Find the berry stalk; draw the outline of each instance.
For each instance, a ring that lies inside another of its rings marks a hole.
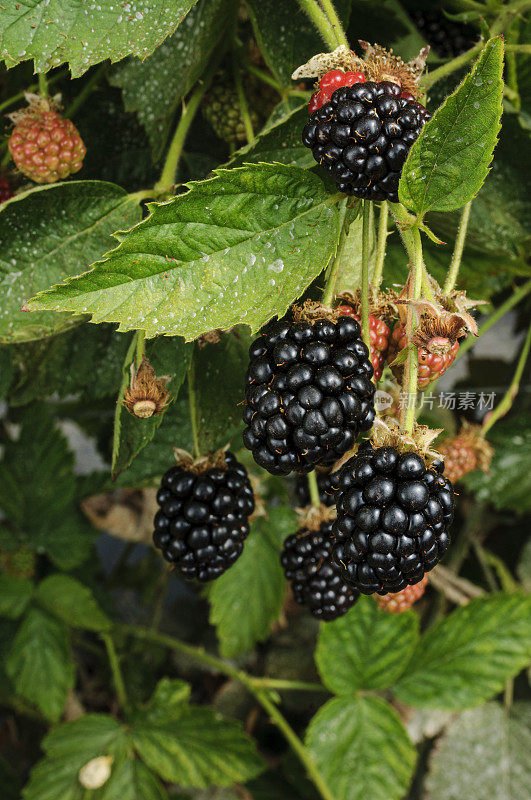
[[[425,91],[431,88],[435,83],[451,74],[455,71],[468,64],[481,50],[483,45],[480,42],[462,54],[442,65],[431,72],[426,74],[421,78],[420,87]]]
[[[388,217],[389,209],[387,201],[380,202],[380,211],[377,241],[377,247],[376,260],[372,283],[378,289],[382,281],[383,270],[385,258],[388,232]]]
[[[320,499],[319,489],[317,479],[316,471],[312,470],[307,476],[311,503],[315,508],[319,508],[321,504]]]
[[[197,410],[195,386],[195,368],[193,354],[192,356],[187,375],[188,393],[193,442],[193,454],[194,458],[198,458],[201,454],[199,444],[199,440],[197,420]]]
[[[316,0],[298,0],[300,7],[310,18],[322,37],[326,45],[332,50],[336,49],[338,45],[338,40],[335,31],[326,15]]]
[[[516,370],[512,381],[506,393],[496,408],[484,423],[483,428],[485,434],[490,430],[497,421],[509,411],[517,395],[521,379],[529,354],[531,346],[531,326],[530,324],[522,350],[519,357]]]
[[[233,60],[233,69],[235,85],[240,109],[241,118],[244,125],[247,142],[250,144],[255,137],[248,104],[246,99],[241,76],[241,67],[236,55],[235,53]]]
[[[345,243],[348,233],[348,228],[345,222],[346,218],[348,198],[344,198],[339,202],[340,222],[340,236],[337,251],[329,271],[325,287],[322,298],[322,302],[324,306],[331,307],[334,297],[334,292]]]
[[[369,254],[370,232],[370,200],[362,200],[362,250],[361,273],[361,318],[362,334],[363,340],[370,352],[371,348],[370,337],[369,312]]]
[[[391,212],[399,233],[401,240],[408,255],[410,262],[414,264],[415,254],[415,245],[412,230],[413,217],[409,215],[404,206],[400,204],[393,204]],[[421,281],[422,287],[422,291],[427,299],[433,302],[435,299],[428,280],[428,273],[423,263],[422,266],[422,276]]]
[[[47,98],[48,96],[48,85],[47,80],[46,73],[39,73],[38,79],[39,91],[42,97]]]
[[[100,636],[105,645],[116,691],[120,705],[123,711],[127,713],[130,709],[122,673],[119,662],[113,639],[111,633],[101,633]]]
[[[463,208],[461,215],[460,221],[451,262],[443,289],[443,293],[447,295],[454,289],[457,279],[461,263],[468,226],[471,209],[472,201],[469,201]]]
[[[334,29],[336,36],[338,45],[343,45],[348,47],[348,41],[342,25],[332,0],[320,0],[320,3],[331,24]]]
[[[415,422],[416,398],[418,378],[418,355],[417,348],[410,343],[413,330],[413,308],[409,306],[407,312],[406,335],[407,341],[410,348],[407,358],[404,374],[403,390],[405,394],[405,402],[403,410],[402,428],[404,432],[411,433]],[[420,232],[418,227],[414,227],[412,231],[414,246],[414,254],[412,278],[413,278],[410,293],[410,299],[419,299],[421,294],[423,258]]]

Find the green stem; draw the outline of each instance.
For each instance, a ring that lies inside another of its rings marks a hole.
[[[418,352],[416,347],[412,347],[411,342],[413,327],[414,310],[408,306],[406,329],[406,340],[410,350],[408,354],[404,374],[403,390],[405,403],[402,418],[402,427],[404,432],[411,433],[415,422],[415,402],[417,390],[418,368]],[[413,278],[410,293],[410,299],[419,299],[421,294],[423,258],[421,237],[418,227],[414,227],[412,231],[414,242]]]
[[[483,547],[479,541],[476,540],[472,542],[472,547],[475,553],[484,575],[490,591],[493,592],[497,592],[499,588],[492,570],[486,558],[485,557]]]
[[[412,231],[414,218],[410,216],[404,206],[400,204],[393,204],[391,212],[399,233],[401,240],[408,255],[411,265],[414,261],[415,257],[415,245]],[[422,291],[426,298],[434,303],[435,299],[429,281],[429,275],[423,262],[422,267]]]
[[[531,292],[531,280],[529,280],[516,291],[497,309],[490,315],[480,327],[478,339],[485,334],[506,314]],[[458,353],[455,360],[456,361],[464,355],[474,345],[477,340],[475,337],[468,337],[460,346]]]
[[[522,350],[519,357],[516,370],[510,385],[506,393],[501,401],[487,419],[483,425],[483,430],[485,434],[490,430],[497,421],[509,411],[518,393],[521,378],[528,358],[531,345],[531,326],[530,324]]]
[[[363,340],[370,352],[369,302],[369,257],[370,235],[370,201],[362,200],[362,248],[361,271],[361,323]]]
[[[114,642],[110,633],[101,633],[100,635],[105,645],[116,691],[120,705],[123,711],[127,713],[129,710],[129,704],[117,653],[115,647]]]
[[[198,110],[205,94],[218,67],[222,53],[220,49],[191,95],[187,104],[183,106],[183,110],[172,140],[160,178],[154,188],[155,192],[160,193],[170,192],[174,185],[178,165],[189,129]]]
[[[19,101],[24,99],[26,93],[33,93],[38,90],[39,86],[38,83],[34,83],[22,91],[14,95],[1,103],[0,104],[0,112]],[[68,74],[68,70],[62,70],[48,79],[48,88]]]
[[[242,121],[243,121],[247,140],[248,143],[251,143],[255,137],[251,118],[248,105],[243,86],[241,75],[241,69],[240,64],[235,53],[233,61],[233,72]]]
[[[468,64],[482,49],[482,43],[478,43],[464,53],[423,76],[420,82],[420,88],[426,91],[434,85],[438,81],[446,77],[458,69]]]
[[[256,684],[252,677],[243,671],[239,670],[222,660],[208,653],[202,648],[191,645],[173,637],[152,630],[131,625],[118,625],[118,629],[122,632],[133,636],[139,639],[153,643],[184,654],[198,662],[239,682],[249,690],[267,712],[273,722],[282,733],[307,771],[323,800],[335,800],[333,795],[320,774],[310,754],[284,717],[271,700],[264,688]]]
[[[347,38],[341,22],[333,3],[332,0],[320,0],[320,4],[328,18],[335,32],[338,45],[343,45],[349,47]]]
[[[335,50],[338,45],[336,34],[327,17],[316,0],[298,0],[300,7],[310,18],[322,37],[325,43],[331,50]]]
[[[106,72],[107,65],[105,63],[93,72],[90,78],[84,86],[82,90],[76,97],[64,113],[65,117],[69,118],[75,115],[75,114],[92,93],[95,87]]]
[[[136,350],[135,359],[137,368],[139,367],[145,354],[145,331],[141,330],[137,330],[136,335]]]
[[[327,692],[328,690],[322,684],[302,681],[296,681],[284,679],[277,679],[265,677],[252,677],[251,679],[254,686],[258,688],[263,688],[275,690],[280,690],[318,692]]]
[[[387,201],[380,202],[380,211],[378,231],[376,260],[372,283],[377,288],[381,285],[386,251],[386,247],[388,232],[388,211],[389,207]]]
[[[271,75],[265,71],[257,67],[253,64],[247,61],[245,63],[245,69],[264,83],[274,88],[281,95],[284,91],[283,86]]]
[[[39,92],[43,98],[48,98],[48,85],[47,80],[46,73],[39,73],[38,80]]]
[[[197,408],[195,382],[195,371],[194,356],[192,355],[187,376],[190,416],[193,440],[193,454],[194,458],[198,458],[201,454],[200,451],[197,418]]]
[[[527,10],[531,8],[531,0],[515,0],[515,1],[503,7],[498,17],[492,25],[490,29],[490,33],[492,37],[496,36],[504,32],[515,17]]]
[[[331,307],[334,299],[334,292],[344,247],[348,233],[348,229],[345,223],[346,218],[348,197],[339,202],[340,222],[340,235],[337,250],[328,272],[326,282],[321,301],[324,306]]]
[[[472,199],[463,207],[451,262],[443,289],[443,294],[449,294],[453,289],[456,283],[462,258],[471,209]]]
[[[517,55],[513,45],[518,46],[518,25],[513,25],[506,35],[507,41],[505,47],[506,52],[505,55],[507,80],[507,84],[514,94],[512,102],[518,112],[521,108],[521,101],[518,84]],[[531,54],[531,45],[525,45],[529,50]]]
[[[316,471],[314,470],[307,475],[311,504],[314,508],[319,508],[321,504]]]
[[[122,378],[117,398],[114,419],[111,472],[113,472],[117,461],[119,451],[121,423],[121,416],[123,408],[123,403],[125,392],[130,380],[130,366],[132,362],[136,347],[137,341],[137,336],[135,332],[132,338],[123,363],[122,370]]]
[[[531,44],[519,43],[506,43],[506,50],[510,53],[520,53],[524,54],[529,55],[531,54]]]

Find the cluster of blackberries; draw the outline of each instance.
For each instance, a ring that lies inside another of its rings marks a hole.
[[[337,518],[334,524],[333,534],[335,541],[333,558],[341,568],[341,575],[348,585],[365,594],[399,592],[408,585],[415,584],[441,560],[449,545],[448,528],[453,518],[454,499],[452,485],[442,474],[445,465],[439,459],[427,468],[422,458],[414,452],[399,453],[393,446],[374,449],[370,443],[364,443],[357,454],[344,465],[337,476]]]
[[[332,545],[332,522],[323,522],[318,530],[302,529],[285,540],[281,561],[287,579],[291,582],[294,598],[299,604],[307,606],[313,615],[319,619],[329,621],[345,614],[357,600],[359,593],[350,589],[341,577],[339,568],[331,561]]]
[[[352,447],[359,431],[368,431],[372,426],[375,414],[373,401],[375,389],[371,379],[373,372],[368,350],[362,340],[359,322],[344,316],[336,322],[321,319],[312,323],[282,320],[269,325],[250,347],[250,360],[246,380],[244,421],[247,425],[242,439],[259,465],[273,474],[287,474],[292,471],[308,472],[318,463],[334,461]]]
[[[336,182],[338,189],[346,194],[369,200],[398,202],[398,187],[401,171],[410,149],[430,115],[422,105],[409,95],[405,96],[398,84],[388,81],[368,82],[337,88],[329,101],[312,113],[303,131],[302,138],[304,145],[311,149],[316,162],[324,166]]]
[[[225,453],[225,468],[212,468],[198,474],[181,466],[173,466],[163,476],[157,499],[160,508],[155,517],[154,544],[162,550],[164,558],[170,562],[187,578],[195,578],[201,581],[208,581],[218,577],[237,560],[243,550],[243,543],[249,532],[249,517],[254,509],[253,491],[245,469],[231,453]]]

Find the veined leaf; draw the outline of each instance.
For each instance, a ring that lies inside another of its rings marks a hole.
[[[282,315],[293,301],[325,267],[337,244],[339,220],[335,196],[328,195],[321,180],[305,170],[293,166],[260,164],[231,170],[220,170],[215,178],[191,184],[188,192],[162,204],[150,206],[152,214],[126,234],[120,234],[121,243],[90,271],[40,294],[25,305],[30,310],[52,310],[92,314],[92,322],[113,321],[121,323],[119,330],[144,329],[148,338],[158,335],[181,335],[190,340],[214,329],[227,329],[239,323],[248,324],[254,332],[274,315]]]
[[[69,625],[95,631],[109,630],[111,621],[98,605],[92,593],[88,588],[72,577],[64,574],[55,574],[46,578],[38,585],[35,595],[36,601],[45,609]]]
[[[128,758],[112,766],[111,776],[102,788],[99,800],[168,800],[167,791],[153,773],[141,762],[132,758]]]
[[[322,626],[316,651],[316,662],[323,681],[330,690],[338,694],[353,694],[360,689],[380,689],[388,687],[401,675],[418,639],[418,617],[411,611],[396,616],[381,611],[372,598],[361,596],[345,616]]]
[[[118,229],[128,228],[140,219],[141,213],[137,202],[118,186],[100,181],[73,181],[33,189],[15,197],[0,207],[0,342],[20,342],[50,336],[79,323],[84,318],[61,314],[40,313],[33,315],[22,313],[21,308],[25,301],[37,292],[67,277],[87,269],[91,262],[102,255],[112,244],[111,234]],[[0,20],[5,12],[0,11]]]
[[[302,107],[294,109],[284,116],[280,120],[260,133],[251,143],[236,152],[230,162],[230,166],[241,166],[246,163],[277,162],[308,168],[314,167],[316,163],[310,150],[301,143],[301,132],[308,119],[308,111],[306,102]]]
[[[306,742],[315,760],[317,766],[337,800],[400,800],[407,792],[416,760],[416,751],[407,734],[397,713],[382,699],[370,696],[355,698],[341,696],[328,701],[313,718],[306,732]]]
[[[74,77],[78,77],[92,65],[109,58],[115,62],[130,54],[145,58],[168,36],[172,33],[193,5],[195,0],[153,0],[130,3],[118,3],[113,0],[102,0],[97,4],[80,3],[76,0],[34,0],[30,3],[21,3],[14,0],[4,0],[0,13],[0,56],[10,68],[25,60],[34,59],[36,72],[44,72],[67,61]]]
[[[0,573],[0,615],[9,619],[16,619],[23,614],[32,597],[34,588],[32,582],[24,578],[17,577],[4,573]]]
[[[531,597],[517,593],[492,595],[476,599],[457,609],[426,632],[420,640],[394,689],[399,700],[412,706],[458,710],[475,706],[489,699],[502,689],[506,681],[526,666],[531,658]]]
[[[421,218],[427,211],[451,211],[461,207],[475,196],[486,178],[500,127],[503,90],[502,70],[503,66],[503,37],[496,37],[488,41],[472,71],[458,88],[443,104],[424,127],[411,149],[403,169],[399,187],[400,201]]]
[[[73,687],[75,673],[67,631],[64,624],[38,608],[30,608],[22,621],[6,658],[6,672],[13,682],[17,694],[39,707],[43,714],[52,721],[57,721],[63,711],[69,689]]]
[[[268,518],[258,517],[253,524],[242,554],[233,567],[213,583],[209,596],[211,607],[210,622],[216,626],[222,655],[231,657],[251,650],[257,641],[263,641],[269,634],[272,623],[278,618],[284,594],[285,580],[279,557],[279,548],[285,536],[295,532],[297,524],[294,512],[288,508],[279,506],[270,508]]]

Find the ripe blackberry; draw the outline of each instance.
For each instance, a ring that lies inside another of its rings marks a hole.
[[[377,605],[384,611],[395,614],[398,614],[408,610],[424,595],[428,582],[428,575],[424,575],[421,581],[414,585],[406,587],[398,593],[389,593],[383,596],[375,596]]]
[[[313,616],[325,621],[330,621],[344,615],[355,603],[359,595],[348,587],[341,577],[339,568],[331,561],[332,543],[331,537],[332,523],[324,520],[316,531],[304,527],[286,539],[281,556],[281,561],[286,577],[290,581],[296,602],[308,607]]]
[[[246,380],[244,421],[248,425],[243,434],[244,445],[252,452],[256,462],[273,474],[287,474],[292,471],[308,472],[317,464],[335,460],[352,447],[359,431],[370,430],[375,416],[374,401],[373,369],[368,358],[368,350],[361,338],[360,325],[349,317],[340,317],[335,321],[324,318],[294,322],[285,319],[269,325],[250,347],[250,360]]]
[[[321,504],[327,507],[332,507],[335,503],[335,488],[333,476],[330,472],[317,472],[316,476],[319,492],[319,496]],[[303,508],[311,504],[311,500],[307,477],[301,476],[297,479],[296,488],[296,497],[298,505]]]
[[[155,516],[153,540],[156,547],[160,548],[165,559],[173,564],[187,578],[195,578],[202,582],[217,578],[231,566],[242,553],[243,543],[249,532],[249,517],[254,509],[253,492],[245,469],[231,452],[222,454],[223,467],[212,467],[198,473],[191,463],[171,467],[163,476],[157,499],[160,509]]]
[[[70,120],[62,118],[54,107],[54,103],[37,95],[29,95],[30,101],[29,107],[15,112],[9,116],[16,123],[8,142],[8,148],[19,171],[38,184],[55,182],[77,172],[81,169],[86,149],[77,129]]]
[[[340,192],[365,199],[398,201],[398,184],[402,168],[410,149],[430,115],[410,94],[403,92],[398,84],[387,81],[367,82],[337,89],[331,94],[331,100],[313,112],[303,131],[302,138],[303,144],[311,149],[316,162],[323,165],[334,179]]]
[[[352,587],[365,594],[399,592],[407,586],[418,583],[441,559],[449,545],[448,527],[453,519],[453,486],[441,473],[444,468],[443,461],[434,462],[431,468],[426,468],[423,458],[413,451],[399,452],[396,447],[384,446],[376,449],[368,442],[343,467],[338,476],[337,519],[334,525],[335,546],[333,556],[345,581]]]

